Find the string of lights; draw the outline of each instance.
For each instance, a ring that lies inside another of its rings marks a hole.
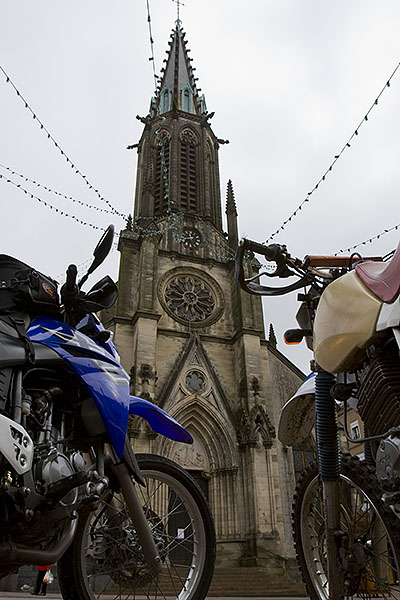
[[[305,204],[309,202],[311,197],[323,182],[325,182],[327,177],[332,170],[338,160],[342,157],[343,153],[351,147],[351,143],[359,134],[360,128],[368,121],[370,113],[378,104],[380,98],[386,89],[390,87],[391,81],[400,67],[400,62],[399,62],[393,72],[387,80],[384,86],[352,134],[342,148],[335,156],[332,162],[305,198],[282,224],[281,226],[266,239],[264,243],[268,244],[277,234],[285,229],[286,225],[294,219],[302,209]]]
[[[0,173],[0,179],[3,179],[6,183],[10,184],[19,189],[32,199],[34,199],[42,204],[48,208],[54,211],[60,215],[65,217],[70,218],[82,225],[87,226],[100,231],[105,231],[105,228],[95,225],[89,222],[83,220],[74,215],[62,210],[25,189],[21,184],[18,184],[14,181],[10,179],[5,177]]]
[[[155,132],[160,134],[159,143],[163,183],[164,190],[163,191],[164,200],[166,200],[167,206],[167,219],[170,223],[174,240],[178,243],[182,241],[184,214],[183,212],[175,212],[173,209],[175,202],[170,198],[168,175],[168,169],[165,152],[165,145],[168,140],[167,136],[163,134],[161,128]],[[225,261],[234,260],[235,252],[230,248],[226,242],[221,245],[223,251],[219,251],[212,242],[212,237],[210,234],[210,228],[209,224],[199,217],[195,218],[198,227],[202,232],[203,238],[216,257]]]
[[[6,83],[10,83],[16,94],[24,104],[25,108],[31,113],[34,120],[40,125],[40,129],[44,131],[47,135],[47,139],[51,140],[55,147],[60,153],[69,165],[75,172],[78,175],[83,179],[88,188],[94,192],[102,202],[103,202],[108,206],[112,213],[125,219],[128,216],[120,212],[112,206],[111,202],[102,196],[99,191],[92,185],[88,179],[64,151],[40,119],[20,92],[7,73],[0,64],[0,70],[6,78]]]
[[[78,265],[77,264],[77,269],[79,277],[78,276],[79,279],[81,275],[85,274],[88,268],[93,261],[93,257],[87,259]],[[55,280],[58,284],[62,284],[66,279],[66,271],[62,272],[64,273],[58,275],[58,276],[54,277]],[[118,247],[118,243],[113,243],[112,248],[111,246],[110,254],[113,254]],[[116,235],[120,237],[119,233],[114,235]]]
[[[11,168],[0,163],[0,168],[8,171],[11,175],[15,175],[19,177],[25,181],[31,183],[44,190],[48,192],[68,200],[72,201],[72,202],[90,209],[105,213],[114,215],[115,214],[112,210],[98,207],[84,202],[74,198],[74,197],[66,195],[36,181],[16,171],[11,169]]]
[[[175,240],[179,243],[182,239],[184,216],[183,212],[173,212],[171,209],[171,201],[169,201],[169,206],[170,210],[166,216],[154,217],[147,217],[155,224],[166,223],[162,228],[145,228],[140,225],[140,219],[134,221],[131,216],[127,220],[127,230],[132,232],[136,235],[143,237],[160,236],[171,229]],[[219,251],[215,246],[210,224],[197,216],[195,220],[196,226],[202,233],[203,238],[208,247],[218,259],[228,262],[234,260],[235,256],[235,250],[230,247],[227,243],[221,242]],[[21,185],[6,177],[0,173],[0,179],[13,186],[21,190],[24,194],[40,203],[58,214],[58,215],[75,220],[78,224],[89,227],[96,230],[105,231],[105,228],[93,224],[67,212],[55,206],[32,193]],[[387,233],[400,229],[400,224],[397,224],[369,238],[350,247],[338,250],[334,255],[352,251],[361,246],[366,245],[380,238]],[[115,233],[116,238],[120,237],[120,233]],[[109,212],[104,209],[102,212]],[[165,171],[163,176],[166,176]]]
[[[105,228],[95,225],[92,223],[79,218],[75,215],[73,215],[32,193],[20,184],[0,173],[0,179],[18,189],[30,198],[37,201],[51,210],[56,212],[57,214],[66,218],[71,218],[81,225],[90,227],[96,230],[104,231]],[[141,218],[136,220],[128,217],[126,221],[129,223],[129,229],[142,237],[162,234],[171,229],[177,230],[178,228],[177,224],[182,220],[182,215],[178,213],[171,213],[167,219],[167,225],[161,229],[147,228],[140,225]],[[165,217],[145,217],[151,220],[152,223],[157,223],[165,220]],[[101,212],[111,212],[104,209]],[[115,237],[119,237],[119,234],[115,233]],[[86,205],[79,201],[80,204]],[[35,180],[28,180],[33,182]]]
[[[149,0],[146,0],[147,8],[147,18],[149,33],[151,55],[148,60],[152,62],[153,74],[155,86],[155,90],[157,87],[159,78],[156,72],[155,60],[154,51],[154,41],[152,33],[151,22],[150,9]]]
[[[400,223],[389,228],[385,229],[381,232],[380,233],[354,245],[348,248],[338,250],[334,255],[335,256],[336,256],[342,253],[349,252],[350,252],[364,245],[366,245],[373,242],[374,241],[379,239],[384,235],[395,230],[398,230],[400,227]]]
[[[78,265],[77,266],[78,273],[82,272],[84,268],[89,267],[89,266],[93,260],[93,258],[89,258],[84,261]],[[66,272],[62,272],[64,273],[60,274],[54,278],[57,283],[63,283],[66,278]]]
[[[128,216],[118,211],[92,186],[88,180],[65,153],[35,113],[2,67],[0,69],[6,78],[6,82],[11,84],[16,94],[25,104],[25,108],[29,110],[34,118],[69,164],[84,180],[88,187],[94,191],[100,199],[108,205],[110,209],[103,209],[58,192],[1,164],[0,167],[48,192],[62,197],[87,208],[101,212],[115,215],[127,220]],[[182,227],[184,214],[173,210],[174,201],[170,199],[168,185],[168,170],[165,159],[164,140],[161,135],[160,146],[164,184],[164,196],[167,201],[167,225],[161,229],[145,227],[141,225],[144,219],[150,220],[153,224],[166,218],[144,217],[130,220],[130,226],[139,236],[149,236],[162,234],[171,229],[175,240],[180,243],[182,236]],[[381,96],[388,86],[390,88],[391,81],[400,66],[399,62],[395,69],[362,120],[329,167],[304,200],[283,224],[263,243],[267,243],[293,219],[327,176],[346,149],[351,147],[351,142],[359,133],[359,129],[368,119],[370,113],[378,103]],[[19,184],[0,173],[0,178],[22,191],[26,195],[54,211],[61,216],[72,219],[81,225],[90,227],[96,230],[104,231],[104,228],[84,220],[57,207],[29,191]],[[371,243],[386,234],[399,228],[399,223],[374,236],[345,249],[340,249],[336,254],[352,251],[361,246]],[[221,244],[221,251],[212,248],[217,258],[228,261],[234,260],[235,251],[226,244]],[[209,224],[197,216],[196,223],[202,229],[203,237],[212,237],[208,235]],[[155,75],[153,47],[153,40],[151,32],[151,21],[148,0],[147,1],[150,39],[151,43],[154,71]]]
[[[44,206],[54,211],[59,215],[64,217],[73,219],[78,223],[82,225],[91,227],[91,228],[104,231],[105,229],[75,216],[32,193],[20,184],[0,173],[0,179],[18,189],[30,198],[39,202]],[[159,235],[170,229],[176,228],[176,223],[181,217],[175,213],[172,213],[169,219],[170,223],[169,222],[165,228],[158,229],[142,227],[140,223],[142,219],[147,219],[151,221],[151,223],[156,223],[165,219],[164,217],[143,217],[134,220],[129,215],[126,221],[129,225],[129,229],[136,232],[139,235],[144,236]],[[75,201],[89,208],[96,208],[81,202],[82,201]],[[104,212],[114,214],[104,209],[97,209]],[[22,177],[28,181],[34,182],[34,180],[30,180],[22,175]],[[47,189],[44,185],[42,189]],[[63,195],[63,197],[70,198],[68,197]]]

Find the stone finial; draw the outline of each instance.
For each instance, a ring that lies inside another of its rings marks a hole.
[[[236,250],[238,242],[238,233],[237,212],[232,183],[233,182],[229,179],[227,186],[226,209],[227,220],[228,234],[228,243],[231,248]]]
[[[226,206],[226,214],[232,213],[237,216],[237,213],[235,200],[232,182],[229,178],[229,180],[227,185]]]
[[[269,336],[268,341],[275,349],[277,345],[277,340],[272,322],[269,327]]]
[[[125,229],[128,231],[133,231],[133,221],[132,216],[133,215],[129,214],[126,220],[126,225]]]

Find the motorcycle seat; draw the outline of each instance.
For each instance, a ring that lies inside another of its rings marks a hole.
[[[355,269],[357,274],[363,283],[379,298],[384,302],[390,303],[396,300],[400,293],[400,242],[394,255],[389,262],[381,262],[367,261],[356,265]]]

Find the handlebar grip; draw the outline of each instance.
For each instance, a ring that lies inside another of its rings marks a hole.
[[[61,288],[61,298],[62,302],[67,309],[68,310],[73,310],[76,304],[78,297],[79,289],[76,283],[77,279],[77,267],[71,263],[68,268],[66,274],[66,280],[65,284]]]
[[[327,256],[311,255],[307,255],[305,258],[309,266],[316,267],[324,268],[333,267],[347,267],[352,263],[359,261],[360,257],[356,255],[352,256]],[[382,257],[363,257],[363,260],[375,261],[380,262],[383,260]]]
[[[246,250],[249,250],[255,253],[262,255],[269,261],[274,261],[278,259],[281,254],[282,247],[276,244],[272,244],[268,246],[246,239],[242,239],[239,244],[241,246]]]
[[[66,274],[66,278],[65,289],[68,295],[71,294],[75,293],[76,289],[77,272],[77,268],[76,265],[72,264],[68,267]]]

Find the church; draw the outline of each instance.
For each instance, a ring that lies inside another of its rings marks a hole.
[[[272,324],[266,337],[261,298],[243,293],[234,280],[234,257],[238,239],[238,214],[232,182],[227,182],[223,216],[219,170],[219,149],[226,141],[217,138],[211,127],[212,113],[207,111],[205,99],[198,88],[181,21],[177,20],[171,36],[156,95],[151,99],[149,114],[139,118],[144,127],[137,149],[138,157],[133,219],[129,219],[120,239],[119,298],[114,312],[103,314],[104,325],[111,329],[125,369],[131,373],[131,393],[147,398],[168,412],[193,435],[193,446],[184,446],[157,435],[138,417],[131,419],[129,431],[134,450],[163,455],[177,462],[194,476],[207,496],[215,521],[217,540],[217,567],[260,567],[270,576],[286,578],[296,571],[290,520],[292,497],[295,484],[295,468],[292,450],[281,445],[276,434],[281,407],[300,385],[304,375],[277,348]]]

